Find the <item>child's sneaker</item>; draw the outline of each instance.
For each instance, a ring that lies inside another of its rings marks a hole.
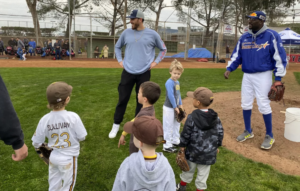
[[[174,148],[175,147],[179,147],[179,144],[172,144]]]
[[[176,148],[172,147],[168,148],[163,148],[163,151],[171,153],[176,153],[178,150]]]
[[[176,189],[176,191],[186,191],[186,186],[183,186],[179,183],[178,182]]]
[[[172,142],[173,147],[179,147],[180,141],[176,142]]]

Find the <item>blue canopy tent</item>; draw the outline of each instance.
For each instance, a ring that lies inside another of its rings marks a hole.
[[[282,40],[283,45],[284,44],[288,44],[289,46],[289,54],[290,56],[290,51],[291,45],[300,45],[300,35],[297,33],[293,31],[289,28],[286,28],[286,29],[280,32],[279,33],[280,36]]]
[[[209,51],[205,48],[196,48],[194,49],[192,48],[188,50],[188,58],[212,58],[212,55],[210,51]],[[170,56],[165,56],[165,58],[184,58],[184,52],[183,52]]]

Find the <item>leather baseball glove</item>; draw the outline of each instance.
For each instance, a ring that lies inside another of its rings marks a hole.
[[[181,122],[186,116],[186,112],[181,108],[177,108],[179,109],[179,113],[178,114],[175,110],[175,117],[178,122]]]
[[[189,166],[185,157],[185,150],[184,148],[180,148],[180,149],[176,157],[176,162],[178,166],[179,166],[182,171],[187,171],[191,170],[189,168]]]
[[[285,88],[284,84],[280,81],[275,81],[271,87],[270,92],[269,90],[268,96],[271,101],[279,101],[283,98],[284,94]]]
[[[50,147],[48,147],[47,143],[43,143],[40,147],[35,149],[40,158],[44,161],[46,165],[49,165],[49,158],[51,153],[53,149]]]

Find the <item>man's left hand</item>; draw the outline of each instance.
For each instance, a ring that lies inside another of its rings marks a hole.
[[[281,86],[277,86],[277,90],[280,91],[282,91],[283,87]],[[282,82],[280,81],[274,81],[277,82]]]
[[[156,62],[152,62],[149,69],[150,70],[158,64]]]
[[[28,156],[28,149],[25,143],[20,149],[15,150],[15,154],[12,154],[12,159],[15,161],[20,161],[24,159]]]

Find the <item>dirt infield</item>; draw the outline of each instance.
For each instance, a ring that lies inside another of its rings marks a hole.
[[[285,105],[281,102],[271,102],[273,127],[273,133],[276,140],[271,150],[263,150],[259,148],[264,139],[265,133],[265,127],[262,115],[258,112],[258,107],[255,100],[254,106],[252,111],[251,124],[254,134],[254,138],[241,143],[236,142],[236,138],[244,129],[244,125],[241,104],[241,92],[232,92],[214,93],[215,100],[211,107],[218,113],[224,127],[224,137],[223,146],[230,150],[231,150],[255,161],[261,162],[272,166],[279,171],[287,174],[300,176],[300,143],[290,141],[284,138],[284,128],[285,114],[280,112],[285,110],[290,107],[296,107],[300,108],[300,86],[296,80],[293,72],[300,72],[297,64],[291,64],[283,80],[286,86],[286,92],[284,97]],[[183,105],[187,112],[187,113],[191,113],[194,109],[192,105],[192,99],[189,92],[189,97],[186,97],[183,101]]]
[[[120,66],[116,60],[110,59],[105,60],[99,59],[75,59],[71,61],[69,60],[54,60],[36,59],[32,59],[31,61],[30,57],[28,60],[24,61],[20,61],[16,59],[1,59],[0,62],[0,67],[65,67],[88,68],[120,68]],[[186,61],[179,59],[181,61],[185,68],[225,68],[227,64],[222,64],[220,63],[216,64],[211,62],[207,63],[201,63],[194,60],[188,61]],[[170,64],[173,59],[165,59],[164,61],[158,64],[155,68],[169,68]]]
[[[241,102],[240,92],[230,92],[218,93],[214,94],[215,100],[212,106],[218,113],[223,124],[225,133],[223,144],[226,148],[253,160],[271,165],[276,169],[283,173],[300,176],[300,143],[291,142],[284,138],[284,126],[285,114],[279,112],[284,111],[289,107],[300,107],[300,87],[292,73],[296,71],[300,72],[300,64],[290,63],[287,74],[284,80],[286,84],[285,105],[284,107],[281,101],[280,103],[272,102],[271,105],[273,112],[273,131],[276,141],[272,149],[268,151],[261,150],[260,145],[264,139],[265,129],[263,119],[257,108],[257,104],[255,102],[252,114],[252,126],[255,137],[242,143],[236,142],[236,138],[243,130],[244,123],[243,122],[242,110],[240,106]],[[31,59],[30,58],[26,61],[21,61],[14,59],[0,59],[0,67],[65,67],[88,68],[120,68],[120,67],[116,60],[108,59],[109,60],[93,59],[75,59],[71,61],[67,60],[53,60]],[[226,64],[207,62],[209,63],[201,63],[194,60],[190,61],[185,61],[179,59],[185,68],[224,68],[225,71]],[[183,100],[183,106],[189,114],[194,109],[191,104],[191,98],[188,97]],[[163,59],[165,60],[154,68],[168,68],[172,59]]]
[[[30,58],[30,57],[25,61],[21,61],[17,59],[0,59],[0,67],[57,67],[86,68],[121,68],[117,61],[113,59],[92,59],[74,58],[70,61],[71,60],[56,60],[44,59]],[[225,69],[227,64],[223,63],[203,62],[197,62],[196,59],[190,59],[186,61],[180,58],[178,60],[183,64],[184,68],[223,68]],[[170,64],[174,59],[168,58],[158,64],[155,68],[169,68]],[[295,71],[300,71],[300,64],[291,63],[288,70]]]

